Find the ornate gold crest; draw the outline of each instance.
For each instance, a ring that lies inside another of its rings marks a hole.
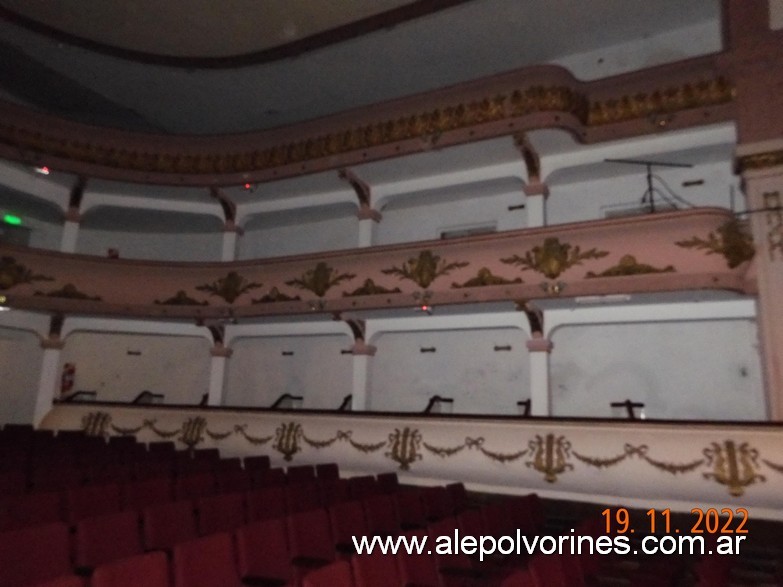
[[[504,263],[521,267],[522,271],[531,270],[538,272],[550,279],[555,279],[565,271],[575,265],[581,265],[584,260],[591,259],[598,259],[608,255],[608,251],[600,251],[595,248],[582,252],[579,246],[574,246],[568,243],[561,243],[558,237],[547,237],[542,245],[533,247],[522,256],[516,255],[500,260]]]
[[[397,275],[401,279],[406,279],[412,281],[421,287],[426,288],[436,279],[441,276],[446,275],[452,270],[467,266],[469,262],[454,262],[448,263],[439,256],[432,253],[432,250],[425,250],[420,252],[418,257],[409,258],[401,267],[394,266],[388,269],[381,270],[383,274],[392,275]]]
[[[340,274],[325,262],[318,262],[314,269],[308,270],[299,278],[284,282],[288,285],[313,292],[317,297],[322,297],[334,286],[344,281],[353,279],[355,274],[346,273]]]
[[[222,298],[231,305],[234,301],[239,297],[248,291],[261,287],[262,283],[251,282],[239,274],[235,271],[231,271],[224,277],[217,280],[210,284],[205,284],[194,288],[199,291],[205,291],[211,294]]]

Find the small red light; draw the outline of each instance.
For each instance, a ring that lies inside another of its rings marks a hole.
[[[250,183],[245,183],[244,185],[244,189],[248,190],[252,187]]]

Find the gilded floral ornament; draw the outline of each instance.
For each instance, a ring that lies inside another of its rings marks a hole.
[[[401,470],[409,470],[411,464],[417,460],[423,459],[420,451],[422,436],[418,429],[413,429],[406,427],[401,430],[399,428],[394,430],[389,436],[389,452],[385,453],[385,456],[398,463]]]
[[[179,440],[190,448],[194,448],[198,444],[204,440],[203,435],[207,427],[207,421],[202,417],[195,417],[187,420],[183,423]]]
[[[541,273],[551,279],[555,279],[565,271],[576,265],[581,265],[584,260],[602,258],[608,255],[608,251],[600,251],[595,248],[582,252],[579,246],[574,246],[568,243],[561,243],[558,237],[547,237],[541,246],[536,246],[522,256],[516,255],[500,260],[504,263],[521,267],[522,271],[531,270]]]
[[[300,441],[303,435],[301,424],[294,422],[288,422],[280,425],[275,432],[275,438],[273,448],[277,451],[281,453],[286,461],[291,461],[294,455],[301,451]]]
[[[230,304],[234,302],[238,297],[251,290],[260,288],[263,284],[249,281],[235,271],[231,271],[224,277],[217,280],[210,284],[199,285],[195,289],[199,291],[204,291],[216,296],[220,297]]]
[[[82,429],[87,436],[91,436],[104,437],[108,436],[108,428],[111,423],[112,419],[111,415],[106,412],[97,411],[86,414],[82,417]]]
[[[350,280],[354,278],[355,274],[346,273],[340,274],[325,262],[318,262],[314,269],[307,270],[300,278],[295,279],[285,282],[287,285],[310,291],[319,297],[323,297],[332,287],[344,281]]]
[[[351,297],[381,294],[400,293],[401,292],[400,288],[391,289],[375,284],[373,280],[368,278],[364,282],[361,287],[358,288],[351,292],[343,292],[343,297]]]
[[[90,296],[78,290],[75,285],[69,283],[63,286],[62,288],[48,292],[36,291],[34,295],[40,296],[80,300],[99,301],[103,298],[99,296]]]
[[[460,284],[453,282],[451,288],[480,287],[498,285],[506,285],[523,283],[522,278],[508,279],[494,275],[488,268],[482,267],[478,272],[476,276]]]
[[[15,258],[11,256],[2,256],[0,259],[0,290],[7,290],[17,285],[31,283],[34,281],[54,281],[52,277],[34,273],[24,265],[17,262]]]
[[[757,473],[759,451],[751,447],[746,443],[737,443],[732,440],[725,440],[722,444],[712,443],[710,447],[704,449],[703,453],[707,460],[707,464],[713,468],[712,473],[704,473],[704,478],[714,480],[723,485],[727,486],[731,495],[737,497],[744,495],[745,488],[759,481],[764,483],[765,477]]]
[[[420,252],[418,258],[414,257],[410,258],[399,267],[395,266],[391,268],[382,270],[382,274],[393,275],[398,275],[400,279],[405,279],[413,281],[422,288],[426,288],[436,279],[441,276],[449,274],[452,270],[465,267],[470,264],[467,262],[454,262],[448,263],[439,256],[433,254],[431,250],[425,250]]]
[[[661,268],[657,268],[648,264],[639,263],[634,255],[624,255],[617,264],[602,272],[596,273],[591,271],[586,274],[586,278],[625,276],[660,273],[667,273],[674,272],[675,268],[671,265]]]
[[[685,248],[707,249],[707,255],[716,254],[723,254],[729,268],[734,268],[751,259],[756,252],[750,235],[743,224],[738,219],[731,219],[716,229],[716,232],[710,232],[705,239],[695,236],[690,239],[676,242],[678,246]]]
[[[251,299],[251,304],[259,304],[280,302],[297,301],[302,299],[298,296],[290,296],[279,291],[278,287],[272,287],[268,294],[265,295],[260,298]]]
[[[571,443],[563,435],[559,436],[549,433],[544,437],[537,435],[529,443],[529,449],[533,454],[533,459],[525,464],[544,474],[547,483],[556,483],[558,475],[573,469],[573,465],[567,462],[570,456]]]
[[[176,294],[173,296],[164,300],[155,300],[154,303],[158,305],[187,306],[192,305],[207,306],[209,302],[205,301],[201,302],[187,295],[187,293],[183,290],[178,290]]]

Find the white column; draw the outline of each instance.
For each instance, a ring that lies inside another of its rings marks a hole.
[[[216,347],[211,350],[211,357],[209,387],[208,392],[207,405],[212,406],[221,406],[223,403],[223,397],[225,382],[226,368],[228,359],[231,355],[232,350],[221,347]]]
[[[47,339],[41,343],[44,350],[37,393],[33,417],[33,424],[36,428],[46,415],[52,408],[54,399],[59,386],[59,367],[61,351],[63,345],[62,341]]]
[[[60,252],[68,253],[72,253],[76,252],[80,223],[69,219],[66,219],[64,223],[60,247]]]
[[[527,227],[541,227],[546,226],[546,202],[549,192],[548,187],[543,183],[534,183],[523,186],[526,196]]]
[[[741,163],[744,156],[752,162],[754,155],[764,162],[768,158],[773,164],[743,171],[744,187],[748,208],[754,212],[748,216],[756,250],[753,262],[757,273],[758,293],[757,299],[759,336],[761,345],[761,355],[770,420],[783,421],[783,329],[783,238],[783,175],[783,139],[764,144],[738,147]]]
[[[371,409],[369,394],[369,370],[370,360],[375,354],[377,350],[375,346],[365,344],[364,340],[357,339],[352,349],[353,358],[352,369],[353,367],[352,379],[352,400],[351,407],[353,411],[366,411]]]
[[[369,365],[370,355],[353,355],[353,362],[352,395],[351,409],[354,411],[365,411],[369,409],[368,384]]]
[[[237,252],[237,247],[239,232],[238,228],[233,225],[227,224],[223,231],[222,244],[221,261],[227,262],[236,260]]]
[[[551,341],[540,337],[535,337],[527,341],[530,360],[530,378],[531,416],[547,416],[551,415],[549,380],[549,357],[552,347]]]
[[[369,247],[373,245],[374,224],[381,221],[382,216],[378,211],[366,206],[362,206],[356,214],[359,220],[358,241],[358,247],[361,248]]]

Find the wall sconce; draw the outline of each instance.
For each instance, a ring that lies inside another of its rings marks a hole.
[[[435,353],[436,351],[436,347],[421,347],[420,350],[421,353]]]
[[[294,354],[294,352],[292,351],[282,351],[282,356],[293,356]]]
[[[494,350],[495,352],[504,351],[509,351],[513,350],[511,345],[507,345],[499,346],[501,345],[496,345],[494,346]]]
[[[563,282],[543,282],[539,285],[543,291],[550,295],[560,295],[565,289],[567,285]]]

